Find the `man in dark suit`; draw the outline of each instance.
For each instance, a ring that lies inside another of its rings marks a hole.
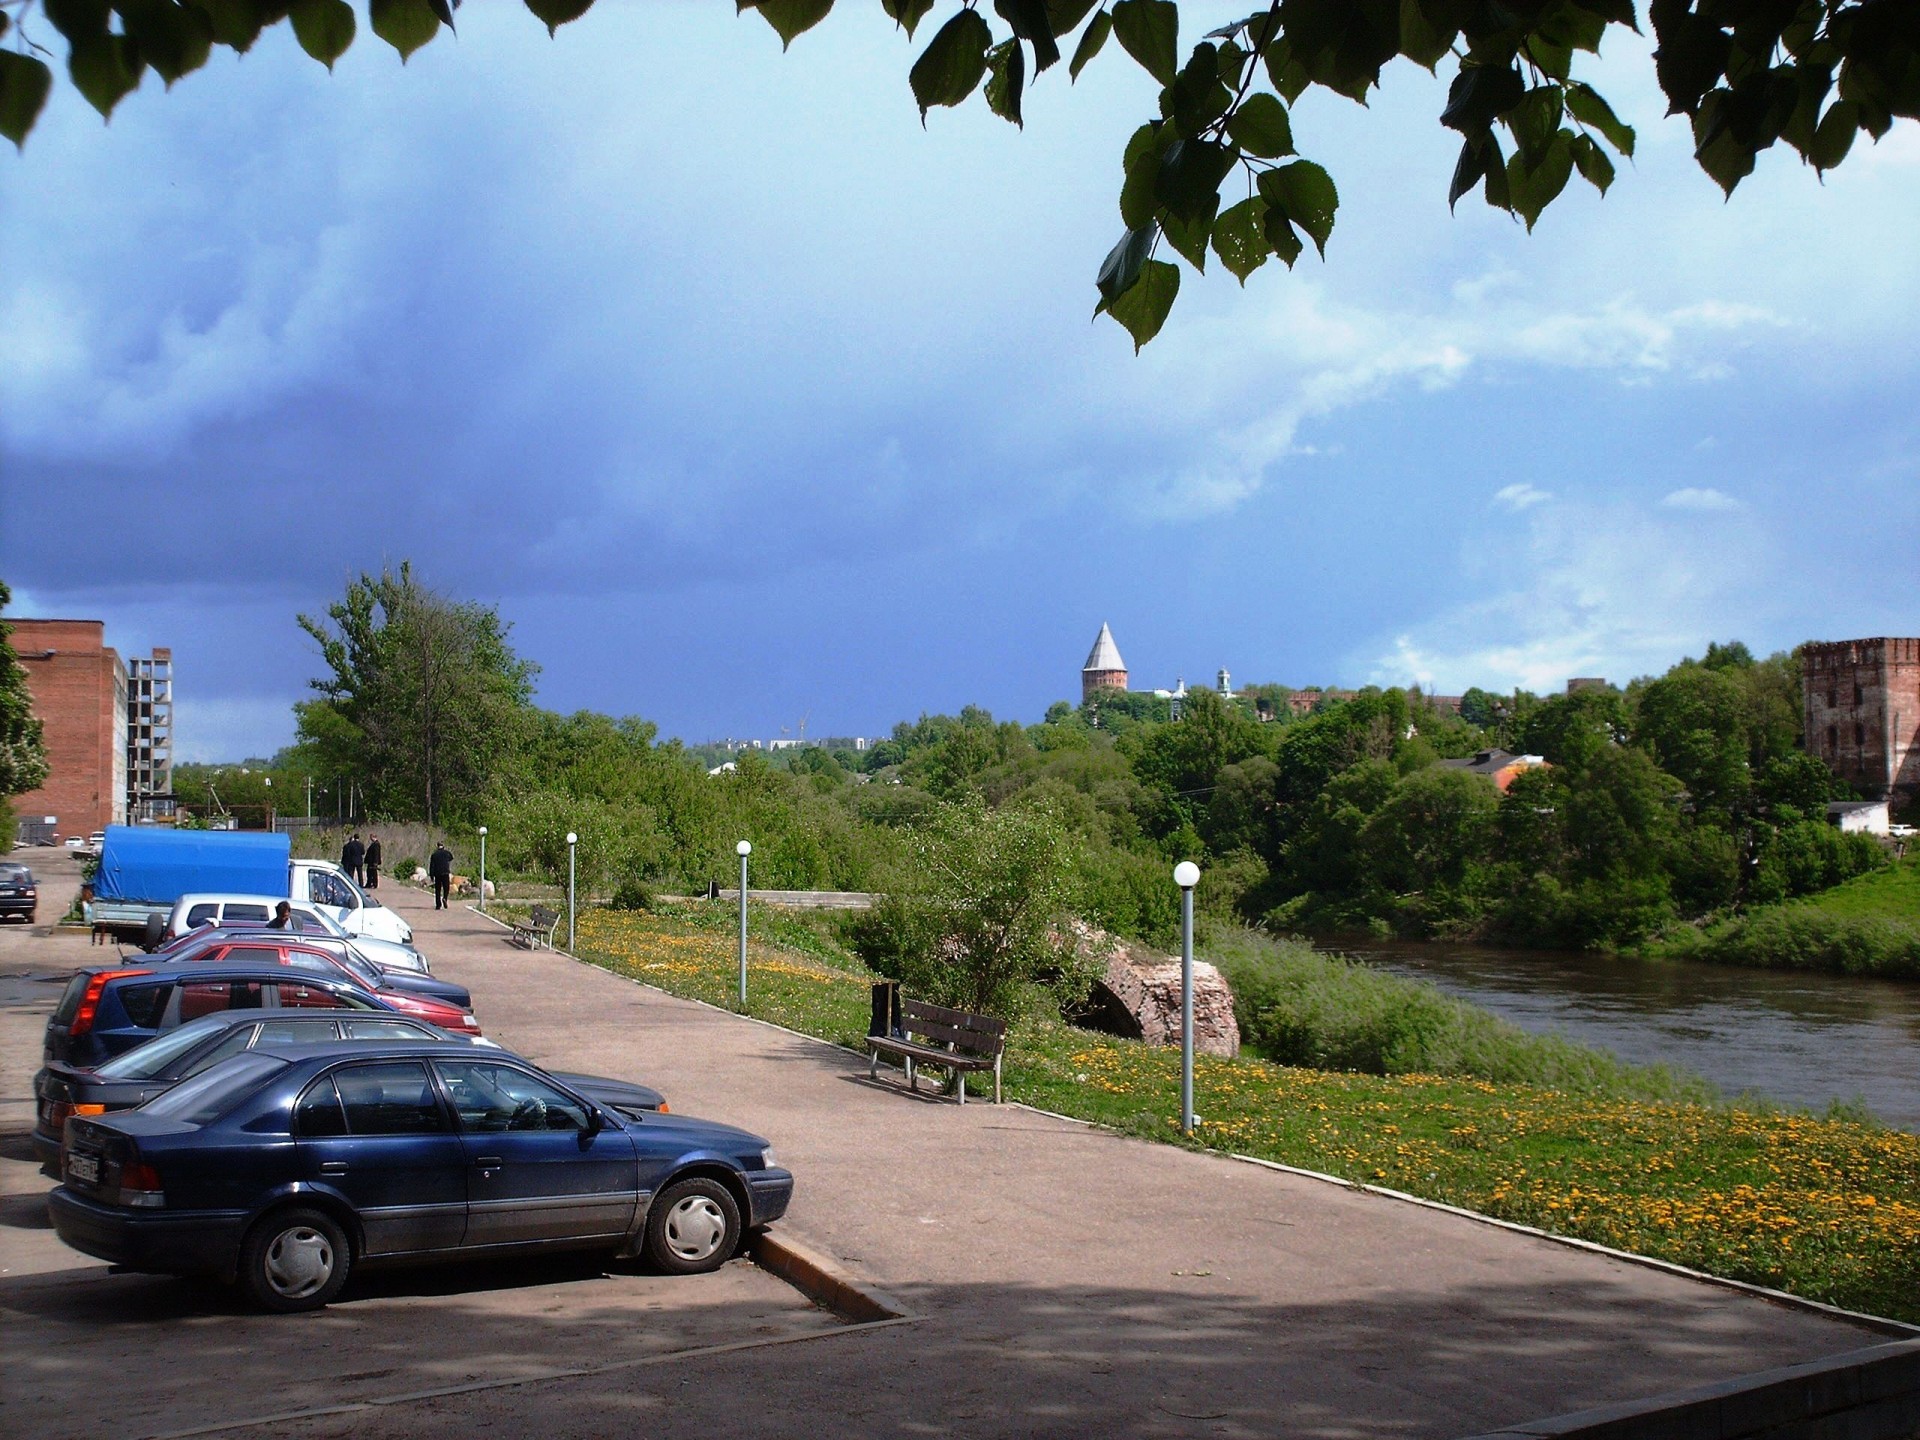
[[[427,868],[433,885],[436,909],[448,908],[450,900],[451,871],[453,856],[442,841],[431,854]]]
[[[355,831],[342,848],[340,864],[345,873],[357,884],[362,882],[365,848]]]
[[[370,838],[364,853],[365,889],[372,891],[378,888],[379,871],[383,860],[382,846],[378,836],[374,834]]]

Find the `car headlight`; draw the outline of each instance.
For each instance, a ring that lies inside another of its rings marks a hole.
[[[777,1168],[777,1163],[773,1150],[769,1148],[761,1151],[759,1157],[761,1167],[766,1169]]]

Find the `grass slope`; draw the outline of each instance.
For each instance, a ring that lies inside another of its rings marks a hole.
[[[1859,877],[1817,895],[1765,907],[1699,930],[1684,929],[1643,951],[1664,958],[1694,959],[1759,968],[1812,969],[1920,980],[1920,854],[1894,866]]]
[[[1205,1120],[1198,1143],[1379,1185],[1866,1312],[1920,1322],[1920,1137],[1852,1122],[1679,1100],[1641,1100],[1457,1075],[1344,1073],[1242,1059],[1199,1058],[1195,1106]],[[1010,1098],[1157,1140],[1181,1144],[1177,1130],[1178,1054],[1048,1021],[1028,1021],[1010,1035],[1006,1079]],[[676,994],[735,1009],[736,961],[727,914],[687,907],[665,914],[590,910],[581,917],[580,958]],[[754,934],[777,933],[805,948],[756,941],[750,947],[749,1014],[858,1049],[869,1012],[869,977],[810,925],[769,916]]]

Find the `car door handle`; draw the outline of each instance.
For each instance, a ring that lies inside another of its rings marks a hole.
[[[319,1168],[319,1173],[323,1176],[341,1176],[346,1174],[348,1169],[346,1162],[334,1161],[332,1162],[323,1162]]]
[[[503,1162],[499,1156],[480,1156],[474,1162],[477,1167],[484,1169],[495,1169],[500,1168]]]

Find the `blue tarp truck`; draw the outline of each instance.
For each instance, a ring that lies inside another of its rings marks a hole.
[[[115,825],[107,829],[87,915],[94,926],[136,943],[156,942],[176,901],[185,894],[214,894],[289,898],[322,905],[350,932],[409,944],[412,929],[357,886],[336,866],[321,860],[292,859],[289,836],[283,833],[202,831]]]

